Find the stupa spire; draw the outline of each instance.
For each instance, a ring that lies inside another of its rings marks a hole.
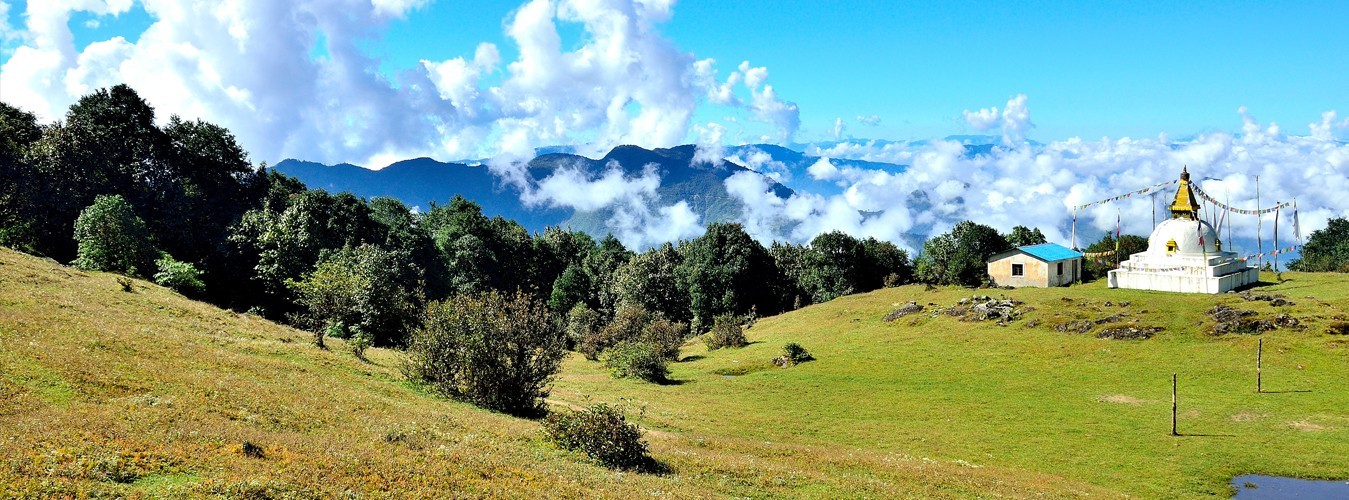
[[[1173,219],[1179,219],[1198,220],[1197,215],[1200,207],[1190,186],[1190,177],[1187,167],[1183,167],[1180,179],[1180,184],[1174,200],[1172,204],[1169,208]]]

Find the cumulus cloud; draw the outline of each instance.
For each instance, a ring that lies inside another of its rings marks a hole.
[[[583,144],[598,152],[619,144],[666,147],[688,142],[694,111],[703,104],[745,109],[753,119],[770,125],[777,139],[789,142],[799,126],[798,109],[768,84],[768,69],[742,64],[720,81],[713,59],[698,60],[663,37],[658,26],[673,17],[672,0],[531,0],[509,14],[504,23],[504,36],[519,50],[514,61],[503,61],[497,45],[482,42],[473,54],[441,60],[423,60],[414,67],[388,71],[362,48],[379,41],[391,20],[413,16],[430,0],[238,0],[227,2],[143,0],[139,3],[153,22],[143,33],[76,47],[70,24],[71,14],[118,15],[131,9],[133,0],[52,0],[27,3],[22,44],[15,48],[0,73],[6,101],[54,121],[81,95],[101,86],[125,82],[138,90],[166,118],[173,113],[229,126],[254,156],[270,160],[292,157],[328,162],[351,161],[378,168],[390,160],[422,155],[448,159],[524,155],[539,145]],[[563,24],[580,28],[579,43],[564,42],[560,31]]]
[[[1349,145],[1327,139],[1321,127],[1337,128],[1337,114],[1327,112],[1306,137],[1280,134],[1276,125],[1259,123],[1244,109],[1239,112],[1242,133],[1215,132],[1178,142],[1167,137],[1088,140],[1073,138],[1040,145],[999,146],[974,155],[962,144],[941,140],[918,143],[845,143],[808,153],[909,165],[901,172],[854,167],[840,168],[822,158],[808,169],[813,178],[833,180],[847,187],[833,196],[799,192],[787,199],[774,196],[765,181],[742,178],[727,179],[726,188],[744,205],[742,220],[757,238],[803,242],[824,231],[839,229],[855,235],[887,239],[913,250],[929,235],[947,231],[959,220],[974,220],[1005,232],[1017,225],[1039,227],[1052,242],[1071,244],[1074,207],[1175,179],[1185,165],[1204,191],[1239,208],[1256,208],[1255,183],[1259,176],[1262,207],[1297,198],[1302,236],[1325,226],[1328,217],[1349,216]],[[1150,196],[1135,197],[1077,212],[1077,244],[1084,247],[1115,227],[1116,210],[1121,211],[1125,233],[1150,235],[1155,203],[1157,216],[1164,219],[1173,189]],[[1256,239],[1257,222],[1254,216],[1234,215],[1228,222],[1238,244]],[[1279,214],[1282,247],[1292,242],[1292,213],[1286,210]],[[1266,250],[1271,248],[1274,214],[1266,215],[1262,224]],[[1235,250],[1254,254],[1254,244]]]
[[[846,129],[846,125],[842,117],[837,117],[834,123],[833,130],[833,136],[836,140],[841,139]]]
[[[967,124],[979,131],[987,131],[999,126],[1003,136],[1004,143],[1010,145],[1018,145],[1025,141],[1026,133],[1035,126],[1030,120],[1030,114],[1027,104],[1027,96],[1023,94],[1018,94],[1008,100],[1001,113],[997,107],[983,108],[976,111],[964,110],[962,114]]]

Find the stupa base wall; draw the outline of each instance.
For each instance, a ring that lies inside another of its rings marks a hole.
[[[1193,274],[1132,271],[1123,269],[1111,270],[1108,274],[1108,288],[1116,288],[1150,290],[1185,293],[1199,293],[1218,294],[1258,282],[1259,276],[1258,270],[1254,268],[1245,268],[1237,272],[1220,276],[1208,276]]]

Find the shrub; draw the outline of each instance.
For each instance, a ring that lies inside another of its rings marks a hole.
[[[98,195],[92,204],[81,212],[74,225],[74,237],[78,244],[78,256],[74,262],[75,266],[87,270],[113,272],[134,276],[143,276],[153,265],[156,253],[150,241],[150,235],[143,220],[134,213],[130,204],[121,195]]]
[[[726,347],[743,347],[748,344],[747,340],[743,332],[743,328],[735,317],[730,315],[722,315],[715,318],[714,324],[712,330],[706,335],[705,342],[710,350],[714,350]]]
[[[636,378],[657,383],[665,381],[668,376],[668,359],[662,355],[660,347],[647,342],[624,341],[612,347],[605,352],[604,363],[614,378]]]
[[[606,404],[598,404],[584,410],[554,413],[545,420],[543,426],[547,438],[561,448],[571,451],[581,451],[593,459],[609,467],[624,469],[641,467],[649,461],[646,443],[642,440],[641,431],[635,424],[628,423],[620,411]]]
[[[656,313],[654,319],[643,328],[640,339],[644,342],[654,347],[662,358],[672,361],[677,361],[679,357],[679,351],[688,334],[688,326],[684,323],[673,322]]]
[[[505,295],[493,291],[479,294],[462,294],[444,302],[432,303],[427,309],[422,327],[413,333],[403,371],[411,379],[429,384],[438,393],[470,402],[479,406],[516,415],[529,416],[545,411],[543,400],[548,394],[548,385],[559,369],[565,343],[563,333],[550,318],[545,304],[521,292]]]
[[[569,348],[579,348],[586,342],[597,333],[602,326],[602,319],[599,313],[582,304],[577,304],[567,313],[566,335]],[[597,359],[588,355],[588,359]]]
[[[349,352],[358,359],[364,361],[366,360],[365,353],[372,343],[372,336],[357,327],[347,340],[346,347]]]
[[[162,253],[156,264],[158,271],[153,277],[157,284],[170,288],[185,295],[193,295],[201,293],[204,289],[204,284],[200,278],[202,273],[192,263],[179,261],[166,253]]]
[[[773,359],[773,363],[782,367],[788,367],[809,361],[814,360],[813,356],[804,348],[796,343],[789,343],[783,346],[782,354],[778,357]]]

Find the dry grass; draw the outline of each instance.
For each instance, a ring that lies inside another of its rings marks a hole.
[[[1108,490],[1058,475],[991,465],[976,457],[957,460],[900,453],[854,443],[785,443],[701,430],[709,417],[691,408],[661,408],[660,413],[688,411],[688,428],[670,425],[648,433],[653,456],[672,470],[667,474],[617,473],[552,448],[541,439],[537,422],[515,418],[432,397],[400,380],[398,352],[371,348],[368,363],[353,358],[338,346],[327,352],[308,345],[309,334],[186,299],[158,286],[138,281],[125,293],[113,275],[82,272],[0,248],[0,496],[128,496],[333,497],[354,494],[377,497],[517,496],[783,496],[960,497],[990,494],[1017,496],[1098,496]],[[576,355],[567,364],[582,369],[564,378],[597,378]],[[618,403],[621,395],[596,393],[597,398]]]

